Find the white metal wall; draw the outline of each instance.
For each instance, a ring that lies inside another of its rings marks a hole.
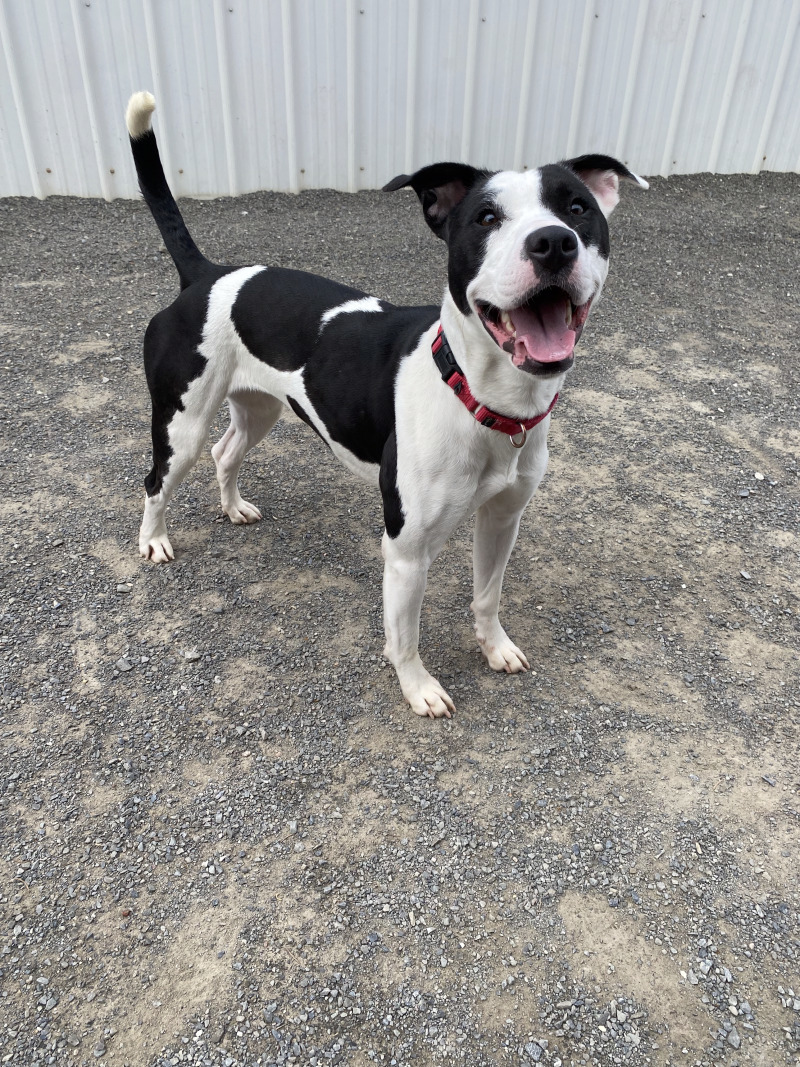
[[[377,188],[398,173],[441,159],[459,159],[494,168],[533,166],[587,150],[614,153],[642,174],[800,170],[800,0],[0,0],[0,195],[137,196],[123,118],[127,98],[134,89],[151,88],[158,101],[156,128],[168,177],[178,195],[221,195],[262,189]]]

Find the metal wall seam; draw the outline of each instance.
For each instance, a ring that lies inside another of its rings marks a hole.
[[[25,103],[25,99],[14,57],[14,52],[5,7],[5,0],[0,0],[0,39],[7,67],[14,104],[19,118],[20,134],[29,175],[34,195],[40,199],[44,197],[44,190],[39,178],[35,154],[30,135]]]
[[[478,0],[470,0],[467,45],[464,66],[464,108],[462,118],[461,151],[461,160],[469,161],[472,138],[472,127],[474,119],[473,111],[474,107],[474,93],[476,72],[478,24],[479,15]]]
[[[754,160],[750,171],[756,173],[761,171],[765,157],[765,150],[770,130],[774,117],[778,99],[787,68],[800,15],[800,0],[794,0],[790,22],[790,29],[784,32],[783,45],[776,69]]]
[[[85,98],[86,111],[93,144],[94,156],[103,197],[107,201],[112,200],[111,184],[108,178],[108,171],[103,159],[100,141],[99,125],[95,105],[95,97],[86,52],[83,30],[80,22],[78,0],[71,0],[70,6],[74,33]]]
[[[408,23],[408,43],[406,69],[407,73],[404,157],[403,169],[405,173],[410,173],[414,166],[414,141],[416,125],[416,90],[418,74],[417,68],[418,62],[418,36],[419,28],[418,10],[419,0],[409,0]]]
[[[671,173],[671,160],[679,121],[682,113],[683,101],[700,20],[702,13],[701,9],[703,0],[694,0],[690,17],[690,22],[685,40],[678,79],[667,131],[665,139],[665,145],[661,162],[660,174],[665,177]]]
[[[291,0],[281,0],[281,22],[284,68],[285,101],[287,132],[287,160],[289,175],[289,192],[299,192],[300,186],[297,159],[297,149],[294,90],[292,77],[293,67],[292,44]]]
[[[628,131],[638,75],[640,61],[648,12],[649,0],[639,0],[637,7],[637,15],[626,80],[622,106],[618,126],[615,154],[618,159],[625,162]]]
[[[744,0],[744,8],[741,14],[736,39],[729,63],[728,74],[722,95],[717,123],[708,159],[708,170],[714,172],[719,158],[723,138],[726,128],[734,90],[751,17],[753,0]]]
[[[347,187],[349,192],[357,191],[356,174],[356,141],[357,129],[356,106],[356,46],[355,42],[356,32],[355,24],[356,18],[355,4],[358,0],[346,0],[346,84],[347,146]]]
[[[56,193],[58,182],[66,180],[67,185],[74,184],[76,195],[85,196],[90,195],[80,142],[81,127],[76,119],[74,97],[70,89],[70,74],[66,60],[68,54],[61,19],[64,9],[59,9],[50,1],[50,9],[45,17],[49,40],[40,34],[36,43],[40,62],[38,71],[40,83],[46,86],[54,111],[59,110],[57,121],[49,125],[50,149],[53,157],[50,168],[53,175],[51,182],[56,185]],[[42,53],[42,40],[53,46],[47,55]],[[50,83],[52,77],[56,80],[56,94],[52,92]],[[43,13],[44,3],[37,10],[37,18]]]
[[[158,51],[158,38],[155,26],[155,19],[152,5],[155,0],[143,0],[143,11],[148,49],[149,63],[152,76],[152,92],[156,100],[157,105],[166,100],[162,79]],[[159,117],[159,134],[158,138],[159,150],[163,168],[169,185],[174,189],[174,177],[172,163],[171,139],[169,135],[169,120],[164,113],[167,109],[162,107]]]
[[[226,26],[227,0],[214,0],[214,22],[216,34],[216,48],[220,87],[220,99],[227,168],[229,195],[233,196],[241,192],[238,181],[236,144],[233,134],[233,127],[230,80],[228,57],[228,35]]]
[[[566,147],[566,154],[569,159],[576,153],[577,130],[582,108],[583,92],[588,64],[587,58],[594,19],[594,0],[584,0],[584,8],[578,57],[575,69],[575,74]]]
[[[108,185],[110,199],[126,194],[126,190],[132,183],[135,187],[133,162],[128,148],[124,117],[124,113],[129,97],[133,92],[151,87],[150,73],[140,74],[137,58],[141,55],[129,10],[117,3],[120,18],[112,19],[108,5],[84,10],[93,14],[96,20],[94,32],[91,19],[87,18],[86,40],[87,62],[90,72],[92,88],[106,104],[101,108],[97,108],[102,168]],[[110,64],[104,63],[104,57],[110,53],[119,54],[121,61]],[[143,21],[140,15],[138,23],[141,30],[140,38],[144,36]]]
[[[516,127],[512,168],[519,170],[524,166],[524,148],[528,117],[528,103],[530,98],[533,63],[533,54],[538,15],[539,0],[529,0],[525,31],[525,37],[520,82],[520,101]]]

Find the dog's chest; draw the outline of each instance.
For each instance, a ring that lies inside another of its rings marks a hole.
[[[464,516],[472,514],[489,501],[503,494],[515,498],[526,493],[525,487],[541,479],[547,464],[546,434],[542,432],[531,436],[521,449],[514,449],[506,435],[475,426],[475,431],[466,439],[451,439],[447,454],[438,453],[435,462],[431,456],[427,473],[415,464],[413,489],[409,476],[403,479],[401,489],[415,505],[436,512],[440,507],[447,511],[453,503]],[[408,469],[400,456],[401,467]]]
[[[546,449],[543,442],[528,440],[521,449],[515,449],[506,436],[498,434],[499,441],[495,442],[491,452],[487,457],[475,483],[473,508],[476,509],[489,500],[505,491],[513,489],[533,470],[540,472],[546,464]]]

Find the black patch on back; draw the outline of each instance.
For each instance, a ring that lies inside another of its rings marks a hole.
[[[386,531],[389,537],[393,539],[399,535],[404,525],[404,515],[402,503],[397,485],[397,448],[395,431],[391,432],[385,444],[382,457],[379,478],[379,483],[383,499],[384,517]]]
[[[346,448],[362,462],[380,465],[387,440],[394,429],[394,391],[396,374],[401,360],[416,348],[421,334],[440,316],[438,307],[398,308],[381,301],[382,311],[341,312],[322,327],[323,313],[350,301],[363,299],[368,294],[309,273],[279,268],[266,268],[243,284],[232,307],[232,321],[242,340],[254,357],[281,371],[303,370],[303,383],[309,400],[332,440]],[[297,416],[311,424],[308,414],[292,403]]]
[[[421,334],[439,318],[438,307],[397,308],[386,305],[385,311],[344,313],[333,318],[323,331],[313,352],[307,358],[303,377],[308,398],[334,441],[343,445],[361,461],[378,465],[382,460],[385,445],[394,428],[394,402],[395,380],[401,360],[416,348]]]
[[[267,268],[247,280],[238,292],[231,311],[232,321],[243,342],[254,356],[280,371],[292,371],[301,368],[317,345],[321,318],[325,311],[349,301],[363,298],[366,294],[357,290],[306,272],[279,268]]]
[[[551,164],[540,168],[542,202],[557,217],[577,233],[585,246],[595,247],[603,258],[608,258],[610,249],[609,231],[607,222],[592,192],[571,170],[558,164]],[[571,214],[570,205],[578,199],[584,208],[583,215]]]

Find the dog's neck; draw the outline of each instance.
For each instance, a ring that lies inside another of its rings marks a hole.
[[[565,377],[564,373],[551,377],[540,378],[519,370],[513,366],[508,355],[495,345],[475,315],[465,316],[458,310],[448,289],[445,294],[441,312],[441,323],[454,356],[464,373],[472,393],[480,402],[498,413],[511,417],[530,418],[548,409],[556,393],[561,390]]]

